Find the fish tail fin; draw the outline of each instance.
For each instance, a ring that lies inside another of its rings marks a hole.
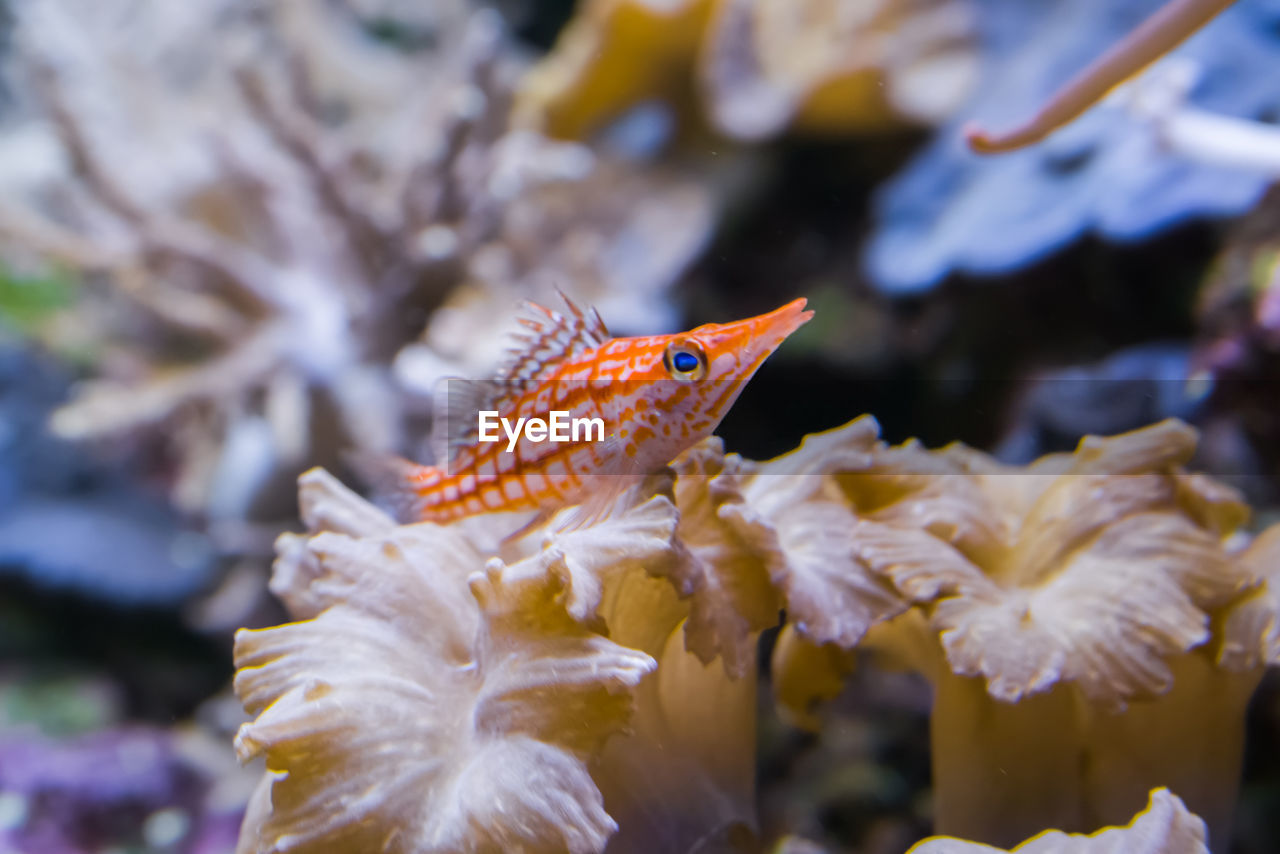
[[[443,473],[437,467],[421,465],[396,455],[362,451],[349,451],[344,456],[344,461],[369,490],[374,503],[389,513],[399,522],[405,524],[423,521],[431,516],[429,511],[437,502],[429,488],[441,479]]]

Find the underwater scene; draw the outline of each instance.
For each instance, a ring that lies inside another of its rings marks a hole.
[[[0,0],[0,854],[1280,854],[1280,509],[1280,0]]]

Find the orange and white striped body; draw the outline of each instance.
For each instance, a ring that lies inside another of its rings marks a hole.
[[[783,340],[812,316],[801,298],[771,313],[727,324],[708,324],[683,334],[611,339],[595,313],[585,314],[569,303],[568,315],[530,304],[530,316],[520,319],[526,330],[496,382],[478,384],[451,399],[465,398],[467,403],[437,410],[437,434],[448,439],[447,463],[438,467],[407,465],[396,488],[405,516],[442,523],[479,513],[551,509],[581,503],[600,490],[612,493],[666,465],[684,450],[712,434],[749,379]],[[557,412],[566,441],[553,441],[534,430],[512,434],[511,425],[529,424],[528,418],[550,421]],[[481,441],[480,413],[488,411],[489,422],[507,421],[496,441]],[[574,442],[569,423],[585,425]],[[602,422],[603,431],[586,428],[592,418]]]

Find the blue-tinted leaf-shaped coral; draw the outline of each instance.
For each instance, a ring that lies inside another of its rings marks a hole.
[[[882,191],[876,203],[877,226],[865,262],[874,281],[884,290],[902,293],[927,289],[952,273],[999,275],[1027,266],[1092,231],[1117,241],[1143,239],[1175,225],[1199,218],[1236,215],[1254,206],[1269,181],[1266,175],[1238,168],[1193,163],[1162,148],[1155,128],[1122,110],[1104,105],[1092,110],[1039,145],[997,157],[985,157],[968,150],[959,125],[974,119],[984,127],[1007,128],[1035,112],[1054,90],[1161,5],[1151,0],[1078,0],[1031,4],[1008,0],[982,0],[980,12],[988,57],[978,95],[969,108]],[[1199,67],[1201,77],[1189,97],[1193,106],[1227,116],[1264,117],[1280,109],[1280,94],[1268,82],[1280,67],[1280,38],[1273,24],[1280,16],[1277,0],[1240,0],[1172,54]]]
[[[48,361],[12,345],[0,344],[0,578],[18,577],[44,590],[66,592],[123,607],[173,605],[198,592],[211,579],[213,548],[206,538],[184,527],[175,511],[129,478],[128,461],[105,461],[50,434],[45,425],[49,412],[66,393],[70,378]]]

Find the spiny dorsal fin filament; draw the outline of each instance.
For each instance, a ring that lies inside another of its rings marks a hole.
[[[612,338],[595,309],[585,312],[563,293],[558,292],[568,310],[564,314],[530,301],[523,301],[517,321],[523,329],[512,335],[512,345],[508,350],[507,358],[498,371],[497,378],[508,384],[508,392],[516,394],[548,375],[564,360],[588,350],[595,349]]]

